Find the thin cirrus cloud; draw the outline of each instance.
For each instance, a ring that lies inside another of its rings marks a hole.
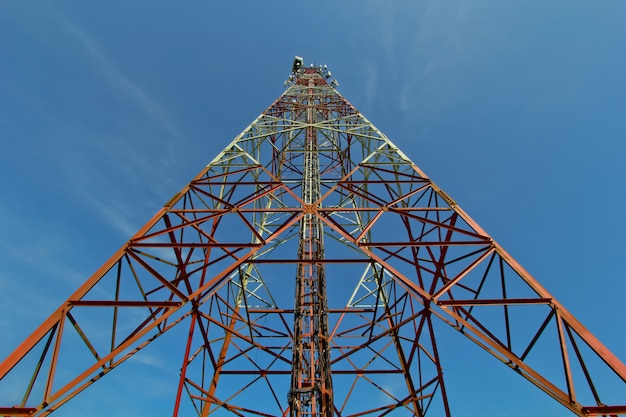
[[[97,73],[109,87],[107,93],[112,95],[115,100],[131,107],[147,119],[139,120],[121,112],[115,118],[116,126],[107,126],[103,129],[91,130],[96,128],[77,119],[74,126],[66,126],[56,135],[67,136],[58,142],[65,142],[67,146],[52,151],[51,156],[61,168],[67,184],[72,187],[72,198],[79,200],[125,237],[130,237],[145,218],[146,214],[137,215],[138,194],[142,195],[141,206],[155,207],[156,202],[150,200],[156,197],[162,197],[163,185],[173,182],[167,173],[176,159],[173,151],[182,140],[182,134],[159,102],[129,76],[106,54],[106,50],[96,38],[89,33],[80,29],[66,18],[57,14],[57,23],[79,43],[84,57],[97,69]],[[144,146],[145,137],[158,141],[162,146]],[[128,187],[139,188],[128,197]],[[137,135],[137,131],[153,133]],[[93,164],[105,169],[94,169]],[[88,89],[94,85],[84,85]]]
[[[92,58],[104,77],[111,85],[115,90],[120,92],[124,97],[147,115],[153,123],[165,131],[174,139],[180,139],[181,135],[179,131],[158,103],[146,92],[120,70],[118,68],[110,58],[108,58],[97,40],[86,32],[80,29],[68,22],[64,20],[63,25],[66,29],[84,48],[88,55]]]

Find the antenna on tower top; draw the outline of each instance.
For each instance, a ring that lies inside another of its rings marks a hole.
[[[294,81],[296,79],[297,75],[300,70],[304,65],[304,59],[296,54],[292,66],[292,71],[287,80],[285,80],[284,85],[285,87],[289,87]]]
[[[304,65],[304,59],[301,57],[296,55],[294,58],[292,69],[292,73],[296,74],[295,73]]]
[[[287,80],[285,80],[284,85],[286,87],[290,87],[294,83],[298,76],[302,71],[307,72],[307,69],[304,68],[304,60],[302,56],[295,55],[292,66],[292,70]],[[309,71],[316,71],[324,77],[324,79],[329,80],[332,76],[331,72],[326,64],[317,66],[311,62]],[[329,83],[335,89],[339,84],[336,79],[332,79]]]

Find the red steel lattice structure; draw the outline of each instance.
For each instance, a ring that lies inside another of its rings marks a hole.
[[[0,416],[48,415],[175,326],[187,326],[173,415],[306,416],[451,416],[433,323],[445,322],[579,416],[626,414],[625,397],[610,403],[603,395],[603,375],[612,374],[625,391],[626,367],[400,150],[334,89],[325,68],[303,68],[297,59],[286,91],[236,138],[0,364],[0,383],[20,390],[19,398],[1,399]],[[559,358],[558,375],[540,359],[545,356]]]

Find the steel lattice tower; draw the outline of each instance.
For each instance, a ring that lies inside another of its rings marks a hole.
[[[303,416],[451,416],[434,324],[448,324],[577,415],[581,416],[626,414],[626,398],[605,398],[606,374],[625,392],[626,367],[398,148],[335,90],[329,71],[322,67],[305,68],[297,57],[285,92],[242,132],[0,364],[0,416],[48,415],[177,325],[187,335],[176,354],[182,354],[180,376],[173,389],[174,415]],[[8,386],[19,397],[2,397]],[[548,366],[544,357],[557,359]]]

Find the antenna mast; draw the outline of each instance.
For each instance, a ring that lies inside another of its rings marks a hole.
[[[320,179],[320,168],[317,129],[313,126],[317,120],[318,109],[324,106],[316,92],[314,76],[316,69],[300,69],[302,62],[301,58],[295,57],[293,69],[296,82],[306,83],[308,90],[301,103],[295,103],[303,107],[302,117],[306,118],[307,125],[304,147],[304,161],[301,196],[304,215],[300,221],[298,252],[299,262],[297,266],[294,323],[293,359],[289,403],[291,416],[319,416],[330,417],[334,415],[333,411],[328,322],[324,260],[323,224],[316,212],[321,206]]]

